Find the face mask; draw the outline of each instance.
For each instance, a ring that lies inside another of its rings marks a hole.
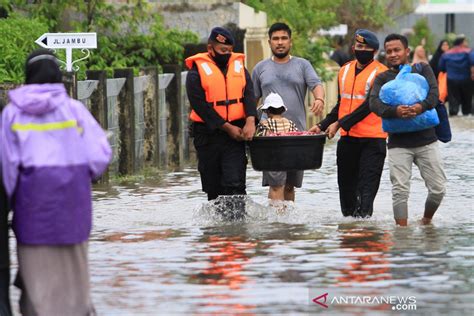
[[[365,65],[372,61],[374,59],[374,55],[375,51],[358,50],[354,50],[355,56],[357,60],[360,64]]]
[[[217,52],[213,48],[214,54],[213,59],[220,68],[226,67],[231,56],[231,54],[221,54]]]

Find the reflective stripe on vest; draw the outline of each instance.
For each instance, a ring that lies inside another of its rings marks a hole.
[[[201,84],[206,96],[206,100],[223,119],[229,122],[245,118],[245,111],[243,101],[243,94],[246,84],[244,65],[244,54],[232,53],[229,62],[226,77],[207,53],[200,53],[186,59],[186,66],[190,69],[196,64],[201,81]],[[193,109],[190,115],[191,120],[197,122],[204,122]]]
[[[377,73],[377,68],[375,68],[371,73],[367,79],[365,87],[365,90],[363,95],[352,95],[347,93],[343,93],[341,94],[341,98],[354,99],[360,99],[364,100],[367,98],[368,94],[369,91],[374,78]],[[350,64],[344,68],[347,68],[344,73],[342,79],[342,85],[344,88],[345,84],[346,76],[349,68]],[[344,91],[343,89],[340,91]]]
[[[339,106],[338,119],[340,119],[356,110],[368,97],[370,89],[377,74],[383,72],[388,69],[381,63],[374,61],[368,65],[355,77],[355,72],[356,62],[355,60],[348,63],[341,68],[339,75],[339,88],[340,102]],[[340,132],[341,136],[349,136],[365,138],[386,138],[387,134],[382,129],[382,122],[381,118],[370,112],[364,119],[352,126],[348,132],[341,128]]]
[[[81,134],[83,129],[79,127],[76,120],[68,120],[66,121],[53,122],[41,123],[24,123],[26,124],[16,123],[12,124],[11,129],[13,131],[32,131],[43,132],[57,130],[62,130],[72,128],[76,128]]]
[[[350,68],[350,63],[349,63],[344,67],[342,79],[342,83],[340,91],[345,91],[345,85],[344,87],[345,83],[345,82],[347,75],[347,74]]]

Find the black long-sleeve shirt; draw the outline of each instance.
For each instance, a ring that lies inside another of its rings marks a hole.
[[[202,87],[201,80],[196,64],[194,64],[192,69],[188,72],[186,80],[186,88],[191,107],[203,120],[208,132],[212,132],[221,127],[221,126],[227,122],[213,109],[213,106],[206,101],[205,91]],[[254,95],[253,84],[250,75],[246,68],[245,71],[246,84],[243,95],[243,101],[246,117],[252,116],[256,117],[257,113],[256,106],[256,100]],[[238,120],[229,123],[243,128],[246,120]],[[221,69],[221,70],[225,76],[226,69]]]
[[[319,124],[322,131],[326,130],[333,122],[339,121],[339,125],[346,131],[350,130],[352,126],[356,124],[362,120],[371,113],[369,106],[369,102],[368,98],[355,110],[347,115],[338,120],[338,115],[340,103],[340,94],[338,94],[338,99],[336,104],[331,111]],[[363,70],[356,68],[356,76]],[[339,90],[339,83],[338,85],[338,92]]]
[[[399,71],[398,69],[390,69],[385,72],[380,74],[375,78],[369,100],[370,102],[370,109],[379,116],[383,118],[397,118],[397,113],[396,106],[391,106],[382,102],[379,97],[379,93],[382,86],[389,81],[394,80]],[[419,131],[403,133],[389,133],[388,148],[393,148],[397,147],[406,148],[410,148],[422,146],[435,142],[437,138],[434,127]],[[423,112],[434,108],[437,104],[439,96],[437,81],[431,68],[428,64],[420,63],[421,67],[420,71],[416,71],[416,67],[412,67],[412,73],[418,73],[427,79],[429,86],[429,91],[426,99],[420,102]]]

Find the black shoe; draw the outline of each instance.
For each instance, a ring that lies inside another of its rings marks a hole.
[[[234,196],[228,195],[230,196],[220,196],[215,202],[216,208],[216,212],[221,215],[224,220],[233,221],[241,220],[245,219],[247,214],[245,210],[245,201],[243,196]]]
[[[341,209],[343,216],[347,217],[352,216],[353,216],[354,212],[354,210],[352,209]]]
[[[364,210],[358,209],[354,212],[353,216],[357,218],[370,218],[372,216],[373,210]]]

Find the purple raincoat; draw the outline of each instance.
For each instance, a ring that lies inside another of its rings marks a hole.
[[[29,84],[9,92],[11,103],[2,111],[0,153],[5,187],[8,195],[12,201],[13,215],[13,228],[19,243],[35,245],[64,245],[81,243],[89,238],[92,222],[91,179],[99,176],[106,169],[111,157],[111,151],[105,133],[87,109],[78,101],[71,99],[67,94],[63,84]]]

